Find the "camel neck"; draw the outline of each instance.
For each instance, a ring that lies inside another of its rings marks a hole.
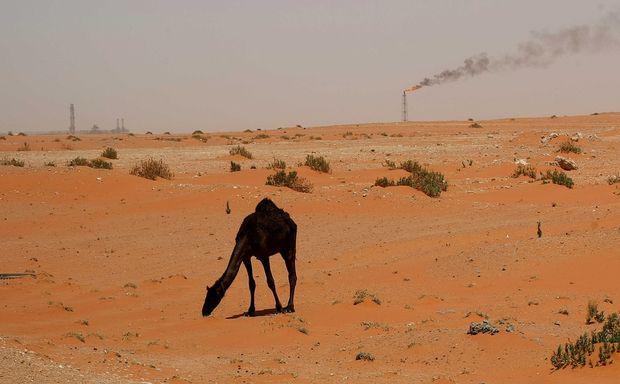
[[[246,245],[247,243],[245,237],[242,237],[238,239],[233,250],[226,269],[216,284],[219,283],[222,287],[225,292],[227,290],[234,280],[240,268],[240,266],[246,253]]]

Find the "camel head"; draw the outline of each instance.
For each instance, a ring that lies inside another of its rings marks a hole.
[[[207,291],[204,303],[202,309],[202,316],[209,316],[212,312],[219,304],[223,297],[224,296],[222,288],[217,284],[213,287],[207,287]]]

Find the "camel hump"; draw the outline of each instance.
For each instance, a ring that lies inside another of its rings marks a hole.
[[[277,211],[280,211],[280,207],[279,209],[272,200],[268,198],[265,198],[259,202],[256,207],[255,211],[258,213],[265,213]]]

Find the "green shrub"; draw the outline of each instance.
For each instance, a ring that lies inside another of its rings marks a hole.
[[[549,180],[555,184],[563,185],[569,188],[573,188],[574,184],[573,180],[563,172],[555,170],[553,171],[548,171],[544,174],[541,173],[541,179],[545,183],[549,182]]]
[[[118,159],[118,155],[117,151],[114,148],[108,147],[104,149],[101,155],[101,157],[107,158],[110,159]]]
[[[375,181],[376,186],[384,187],[397,185],[400,186],[407,186],[419,190],[427,195],[431,197],[436,197],[440,196],[441,192],[447,190],[448,185],[444,178],[444,175],[438,172],[430,171],[415,161],[409,160],[401,163],[400,168],[411,173],[409,177],[404,177],[395,182],[384,177],[380,178]]]
[[[533,179],[536,179],[537,172],[535,168],[530,165],[518,165],[516,170],[515,170],[511,176],[514,178],[516,178],[520,176],[525,176],[529,177]]]
[[[569,140],[567,140],[560,145],[559,152],[568,153],[574,153],[578,154],[582,152],[581,148],[575,145]]]
[[[5,158],[1,160],[0,161],[0,165],[11,166],[20,167],[24,167],[25,163],[23,160],[21,160],[13,158],[9,159]]]
[[[322,156],[307,155],[305,161],[304,165],[305,165],[316,171],[327,173],[331,172],[330,171],[330,165],[328,161]]]
[[[386,177],[381,177],[383,178],[377,178],[374,185],[377,186],[385,188],[389,186],[395,186],[396,184],[394,181],[390,180]]]
[[[146,178],[152,180],[156,180],[157,176],[166,179],[172,179],[173,175],[169,168],[169,166],[162,161],[164,160],[155,160],[152,158],[148,158],[135,165],[130,171],[130,174]]]
[[[267,169],[279,169],[283,170],[286,169],[286,165],[285,161],[274,158],[272,162],[267,165]]]
[[[241,166],[240,164],[233,161],[231,161],[230,164],[230,172],[236,172],[241,170]]]
[[[587,309],[586,324],[592,324],[595,319],[598,323],[602,323],[605,319],[604,311],[598,311],[598,304],[594,301],[589,301],[588,304]]]
[[[312,190],[312,185],[304,179],[297,176],[297,171],[292,171],[287,174],[285,171],[281,170],[273,174],[268,176],[266,181],[266,185],[287,187],[296,191],[306,193],[310,193]]]
[[[68,163],[68,166],[88,166],[89,162],[86,158],[78,157],[77,157],[73,159]]]
[[[89,160],[88,166],[92,168],[103,169],[112,169],[112,163],[104,160],[102,159],[94,159],[90,161]]]
[[[253,158],[252,154],[245,147],[238,145],[236,146],[231,148],[229,152],[230,155],[240,155],[249,159]]]
[[[591,367],[595,365],[589,357],[593,354],[597,346],[599,351],[598,356],[597,366],[604,366],[612,363],[612,355],[616,352],[620,352],[620,314],[614,313],[603,319],[604,323],[602,329],[593,331],[589,334],[586,332],[574,342],[569,342],[564,345],[560,344],[555,352],[551,355],[550,361],[555,369],[562,369],[570,366],[574,368],[580,366],[584,366],[589,363]],[[592,310],[588,304],[588,311]]]
[[[384,166],[391,170],[396,169],[397,167],[394,161],[392,161],[388,159],[387,158],[384,162]]]

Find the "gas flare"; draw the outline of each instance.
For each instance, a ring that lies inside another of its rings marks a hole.
[[[409,88],[404,89],[403,92],[412,92],[417,90],[423,87],[419,85],[415,85],[417,86],[413,86]]]

